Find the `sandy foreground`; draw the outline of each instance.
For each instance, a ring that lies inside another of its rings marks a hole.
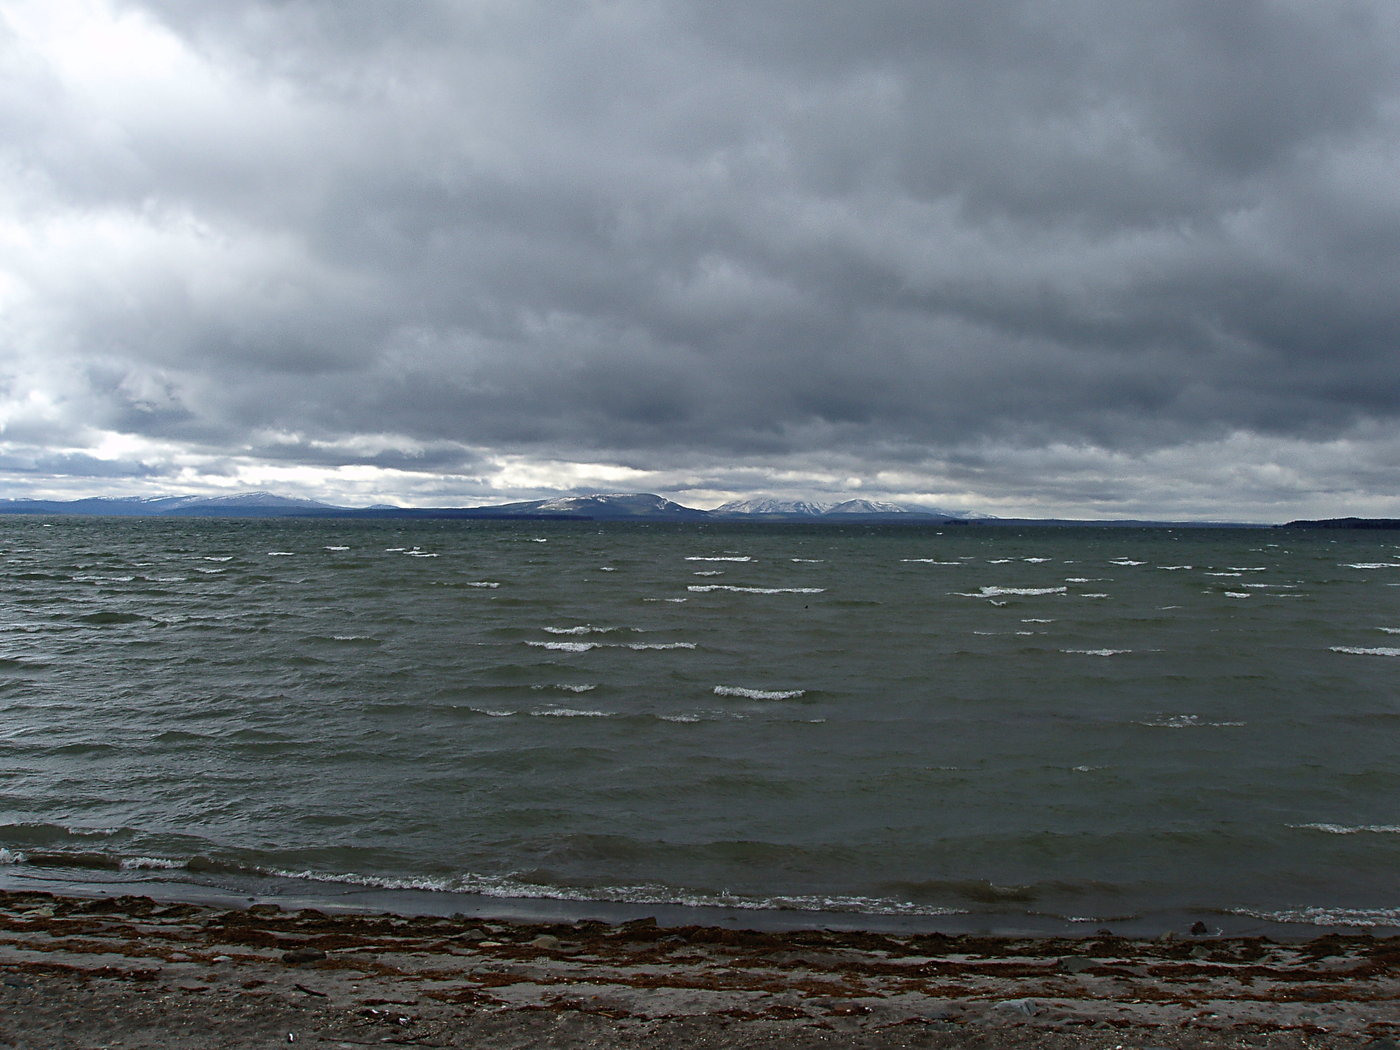
[[[473,919],[283,911],[272,905],[227,909],[128,896],[96,899],[0,892],[0,1046],[29,1048],[266,1047],[277,1045],[513,1048],[518,1047],[1048,1048],[1353,1047],[1400,1050],[1400,939],[1336,935],[1299,943],[1177,934],[1149,941],[1101,935],[1075,939],[873,934],[821,931],[769,932],[631,923],[511,924]]]

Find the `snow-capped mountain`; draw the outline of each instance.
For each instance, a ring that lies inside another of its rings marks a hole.
[[[728,502],[714,509],[711,513],[717,516],[743,516],[747,515],[780,516],[787,518],[826,518],[836,516],[854,516],[909,519],[927,517],[949,520],[969,519],[975,517],[965,512],[855,498],[833,503],[805,500],[759,497]]]
[[[828,512],[831,505],[819,502],[804,500],[789,500],[773,498],[755,498],[728,502],[712,510],[713,514],[757,514],[820,515]]]
[[[703,518],[708,516],[706,512],[683,506],[654,494],[646,493],[634,494],[615,493],[553,498],[471,509],[485,513],[513,516],[563,516],[599,519],[639,518]]]
[[[828,507],[825,513],[834,515],[847,514],[859,514],[864,515],[875,514],[884,515],[917,513],[908,508],[894,503],[861,499],[849,499]]]

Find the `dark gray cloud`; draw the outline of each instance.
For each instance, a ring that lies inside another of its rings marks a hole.
[[[1400,408],[1400,298],[1392,291],[1400,242],[1400,14],[1382,0],[1110,3],[849,4],[766,2],[498,2],[60,0],[15,4],[0,30],[4,55],[0,334],[6,352],[3,442],[26,463],[45,451],[148,465],[191,484],[268,478],[323,495],[489,499],[591,487],[649,487],[702,500],[757,490],[813,495],[850,490],[1012,512],[1289,516],[1328,509],[1400,512],[1390,457]]]

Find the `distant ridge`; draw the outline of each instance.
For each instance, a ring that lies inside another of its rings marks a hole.
[[[890,502],[854,499],[831,503],[808,500],[789,500],[767,497],[762,497],[728,502],[709,512],[718,517],[757,517],[807,520],[834,517],[853,517],[910,520],[927,518],[945,521],[972,520],[990,520],[959,511],[950,511],[937,508],[914,507]]]
[[[1211,521],[1012,519],[862,499],[851,499],[829,504],[811,500],[790,500],[762,497],[730,502],[709,511],[691,508],[652,493],[606,493],[559,497],[486,506],[421,508],[378,505],[362,508],[338,506],[315,500],[261,491],[214,496],[98,497],[73,500],[0,499],[0,514],[117,516],[132,517],[434,519],[767,522],[822,524],[874,524],[1099,527],[1262,527],[1258,524]],[[1277,527],[1304,527],[1369,529],[1400,528],[1400,520],[1344,518],[1316,522],[1300,521]]]
[[[278,517],[323,512],[334,512],[342,509],[316,500],[282,496],[264,490],[220,496],[97,497],[66,501],[18,499],[0,500],[0,513],[17,514],[45,514],[144,517]]]
[[[1309,520],[1296,520],[1285,523],[1282,528],[1309,528],[1367,530],[1400,529],[1400,519],[1344,517],[1331,519]]]
[[[956,520],[966,515],[910,508],[890,503],[853,499],[834,504],[766,498],[733,502],[711,511],[690,508],[652,493],[606,493],[559,497],[474,507],[406,508],[382,505],[368,508],[341,507],[314,500],[260,491],[217,496],[99,497],[67,501],[37,500],[0,500],[0,513],[162,517],[305,517],[565,519],[600,520],[735,520],[752,519],[812,521],[833,518],[844,520]]]

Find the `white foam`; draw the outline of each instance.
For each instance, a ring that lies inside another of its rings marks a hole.
[[[1391,562],[1387,563],[1352,563],[1342,566],[1348,568],[1368,570],[1391,568],[1400,568],[1400,562]]]
[[[573,718],[577,717],[590,718],[604,718],[613,717],[613,713],[588,709],[556,708],[549,708],[530,712],[535,717],[558,717]]]
[[[1067,649],[1061,650],[1062,653],[1105,657],[1133,653],[1132,649]]]
[[[749,562],[753,560],[751,556],[688,556],[684,559],[688,561],[705,562],[736,562],[740,563]]]
[[[25,864],[28,855],[21,851],[0,847],[0,866]]]
[[[598,685],[591,683],[581,683],[577,684],[569,683],[556,683],[551,686],[537,686],[533,688],[551,688],[576,694],[585,693],[596,689]]]
[[[121,859],[119,866],[121,870],[174,870],[186,868],[186,862],[166,858],[134,857]]]
[[[1368,833],[1395,834],[1400,834],[1400,825],[1366,825],[1352,826],[1327,823],[1307,823],[1303,824],[1288,824],[1289,828],[1315,830],[1333,834],[1340,834],[1344,835]]]
[[[471,581],[463,584],[463,586],[473,588],[494,589],[500,587],[500,583],[492,581]]]
[[[1030,563],[1035,564],[1047,562],[1052,560],[1046,557],[1026,557],[1021,560],[1026,563]]]
[[[1134,724],[1154,728],[1198,728],[1241,727],[1246,723],[1237,721],[1213,722],[1203,721],[1199,715],[1191,714],[1177,714],[1150,721],[1139,721]]]
[[[266,556],[273,557],[287,557],[294,556],[295,552],[283,551],[269,551]]]
[[[1252,597],[1248,592],[1226,591],[1223,596],[1234,599],[1246,599]]]
[[[581,625],[570,627],[553,627],[547,626],[542,629],[548,633],[562,635],[604,634],[616,632],[619,628],[615,627],[599,627],[592,625]]]
[[[1203,575],[1214,577],[1237,577],[1243,574],[1234,570],[1230,572],[1207,572]]]
[[[815,594],[824,592],[826,588],[765,588],[710,584],[712,585],[688,585],[687,590],[693,592],[701,592],[722,591],[740,593],[765,594]]]
[[[615,567],[609,566],[600,566],[598,571],[605,572],[613,572],[617,571]]]
[[[1392,634],[1400,634],[1400,628],[1394,627],[1379,627],[1378,630],[1385,633]]]
[[[1190,570],[1195,567],[1191,565],[1168,565],[1164,566],[1158,566],[1158,568],[1164,571],[1173,571]]]
[[[1267,567],[1253,567],[1231,566],[1227,566],[1228,569],[1238,572],[1262,572],[1267,571]]]
[[[689,714],[681,714],[679,715],[664,715],[658,716],[661,721],[686,724],[701,722],[700,716]]]
[[[658,602],[681,603],[685,602],[689,599],[683,598],[661,598],[650,597],[641,599],[646,602]]]
[[[723,575],[724,574],[723,570],[699,570],[694,572],[691,574],[698,576],[706,577]]]
[[[996,565],[999,564],[1009,564],[1014,559],[1008,558],[1002,558],[998,559],[989,559],[987,563]]]
[[[348,546],[342,545],[326,545],[323,549],[330,551],[338,551],[336,552],[346,551],[350,549]]]
[[[668,642],[666,643],[637,643],[626,645],[627,648],[635,651],[654,650],[696,649],[696,643],[690,642]]]
[[[1142,561],[1123,558],[1110,560],[1110,564],[1118,566],[1139,566],[1146,563]]]
[[[1067,593],[1067,588],[1063,586],[1044,588],[1020,588],[993,586],[982,586],[977,593],[965,593],[959,592],[958,596],[986,598],[1001,596],[1038,596]]]
[[[226,562],[232,560],[232,556],[205,556],[202,560],[214,562]]]
[[[756,700],[788,700],[802,697],[806,691],[802,689],[788,690],[759,690],[736,686],[716,685],[713,690],[714,694],[719,696],[734,697]]]
[[[1318,907],[1314,906],[1268,912],[1239,909],[1233,913],[1267,921],[1286,923],[1303,923],[1319,926],[1371,927],[1400,925],[1400,909],[1362,909]]]
[[[814,564],[824,563],[826,559],[796,558],[791,558],[790,560],[795,563]]]
[[[960,566],[963,562],[955,561],[946,561],[930,558],[906,558],[900,560],[905,563],[917,563],[944,566]]]
[[[1357,647],[1331,646],[1330,651],[1344,654],[1382,656],[1389,657],[1400,656],[1400,648],[1384,647]]]
[[[1106,599],[1110,597],[1110,595],[1106,593],[1097,592],[1093,593],[1085,593],[1080,595],[1081,598],[1090,599]]]
[[[585,652],[598,647],[597,643],[581,642],[550,642],[530,640],[525,643],[530,646],[543,648],[551,650],[571,652]]]
[[[1049,618],[1022,618],[1020,622],[1025,623],[1053,623],[1057,620]]]

